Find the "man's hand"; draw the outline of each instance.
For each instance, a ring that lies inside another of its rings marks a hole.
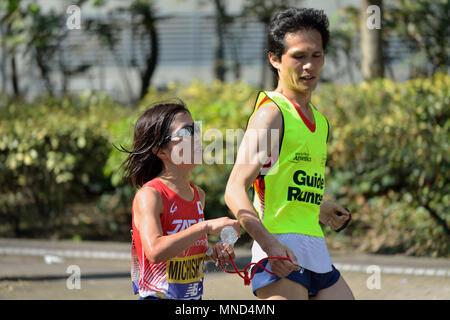
[[[329,201],[325,201],[321,203],[320,209],[319,220],[324,224],[329,226],[335,231],[339,229],[350,217],[350,213],[344,208],[334,202]]]
[[[289,257],[292,261],[281,259],[269,259],[269,264],[272,270],[277,276],[281,277],[285,277],[289,275],[293,271],[300,270],[297,260],[293,252],[287,247],[283,245],[280,242],[276,241],[271,244],[271,245],[266,252],[268,256]]]

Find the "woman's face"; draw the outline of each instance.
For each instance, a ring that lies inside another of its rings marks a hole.
[[[294,33],[287,33],[285,36],[285,50],[280,60],[269,54],[269,58],[273,66],[278,70],[279,80],[284,88],[303,93],[310,93],[316,88],[324,62],[324,53],[322,45],[322,38],[320,33],[316,30],[300,30]]]
[[[191,113],[183,112],[176,114],[169,131],[169,139],[165,147],[169,161],[176,165],[183,165],[194,166],[202,162],[202,152],[201,137],[190,114]]]

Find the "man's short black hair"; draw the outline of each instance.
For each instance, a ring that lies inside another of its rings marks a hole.
[[[329,40],[330,34],[329,29],[329,21],[323,10],[318,10],[310,8],[290,8],[276,13],[272,18],[268,30],[268,36],[267,51],[276,57],[281,61],[281,56],[286,50],[284,41],[286,33],[293,33],[302,30],[316,30],[321,34],[323,49],[326,50]],[[277,70],[271,66],[273,71],[277,74]]]

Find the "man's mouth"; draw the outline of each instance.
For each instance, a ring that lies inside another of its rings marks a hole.
[[[311,81],[316,77],[312,76],[304,76],[299,78],[303,81]]]

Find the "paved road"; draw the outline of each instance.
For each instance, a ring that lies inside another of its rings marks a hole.
[[[74,243],[66,241],[60,242],[30,240],[0,239],[0,299],[136,299],[131,290],[129,272],[129,243],[89,242]],[[358,254],[331,252],[332,259],[358,299],[450,299],[450,259],[415,258],[413,257]],[[208,263],[205,269],[204,299],[229,299],[233,300],[248,299],[255,299],[249,287],[244,286],[243,280],[236,275],[227,274]],[[250,261],[249,247],[236,249],[237,263],[240,269]],[[80,287],[70,278],[74,270],[74,265],[81,273]],[[375,281],[377,271],[380,271],[379,282]],[[370,273],[366,273],[368,266]]]

